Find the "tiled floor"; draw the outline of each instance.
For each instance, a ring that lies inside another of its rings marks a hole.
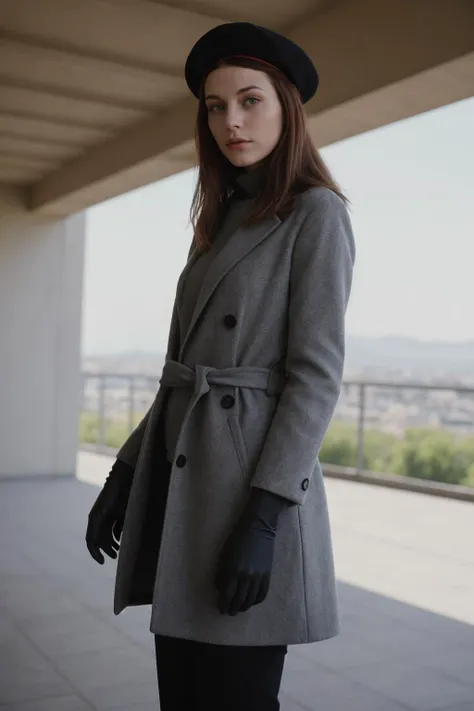
[[[289,647],[280,697],[283,711],[474,711],[474,506],[469,504],[328,479],[327,484],[332,520],[343,624],[342,634],[336,639],[319,644]],[[129,609],[116,618],[111,611],[115,564],[110,560],[101,568],[90,558],[84,540],[87,514],[98,492],[96,485],[107,475],[111,460],[83,453],[78,458],[80,480],[0,482],[0,711],[157,711],[159,706],[148,608]]]

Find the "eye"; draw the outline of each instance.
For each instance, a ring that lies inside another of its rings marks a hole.
[[[223,109],[223,104],[215,104],[211,106],[208,106],[208,111],[211,112],[217,112]]]
[[[244,103],[250,102],[250,105],[255,105],[259,103],[260,101],[261,100],[256,97],[248,97],[245,101]]]

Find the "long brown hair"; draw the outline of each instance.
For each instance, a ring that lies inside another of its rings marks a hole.
[[[327,187],[348,202],[313,143],[308,131],[305,111],[297,88],[277,69],[253,59],[233,57],[219,62],[216,66],[239,66],[264,71],[270,78],[281,103],[283,114],[283,129],[278,143],[265,161],[272,180],[266,181],[251,213],[246,220],[246,225],[257,222],[272,212],[283,216],[290,211],[297,195],[311,187]],[[198,179],[192,203],[190,216],[194,231],[194,244],[199,252],[206,251],[211,245],[227,201],[232,192],[235,179],[243,170],[234,166],[221,152],[208,126],[208,111],[204,100],[204,80],[200,94],[195,135],[198,169]]]

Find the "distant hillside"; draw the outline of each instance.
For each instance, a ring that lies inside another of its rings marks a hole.
[[[439,342],[435,341],[425,342],[414,339],[395,337],[369,338],[354,336],[347,336],[347,366],[351,368],[363,367],[408,368],[446,369],[450,371],[465,371],[474,370],[474,341],[468,341],[459,343]]]
[[[415,339],[396,337],[369,338],[347,335],[346,372],[349,376],[353,372],[374,372],[388,371],[392,374],[410,371],[414,374],[428,376],[435,373],[453,376],[466,377],[470,374],[474,375],[474,340],[461,343],[437,342],[424,342]],[[92,372],[133,373],[155,375],[161,373],[165,353],[142,352],[133,352],[94,356],[84,356],[83,361],[83,369]]]
[[[134,351],[135,352],[85,356],[83,358],[83,370],[93,373],[101,372],[119,374],[160,375],[165,359],[165,353],[144,352]]]

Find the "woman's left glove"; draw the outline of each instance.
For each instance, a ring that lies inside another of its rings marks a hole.
[[[86,535],[86,544],[91,555],[97,563],[103,565],[104,561],[102,550],[111,558],[115,559],[120,546],[118,542],[120,538],[122,530],[134,473],[134,469],[124,462],[116,459],[102,489],[97,498],[89,514]]]
[[[253,487],[244,511],[226,542],[220,554],[214,582],[220,594],[218,605],[221,613],[233,615],[247,610],[252,606],[263,602],[268,593],[274,554],[274,545],[280,512],[293,503],[270,492]]]

